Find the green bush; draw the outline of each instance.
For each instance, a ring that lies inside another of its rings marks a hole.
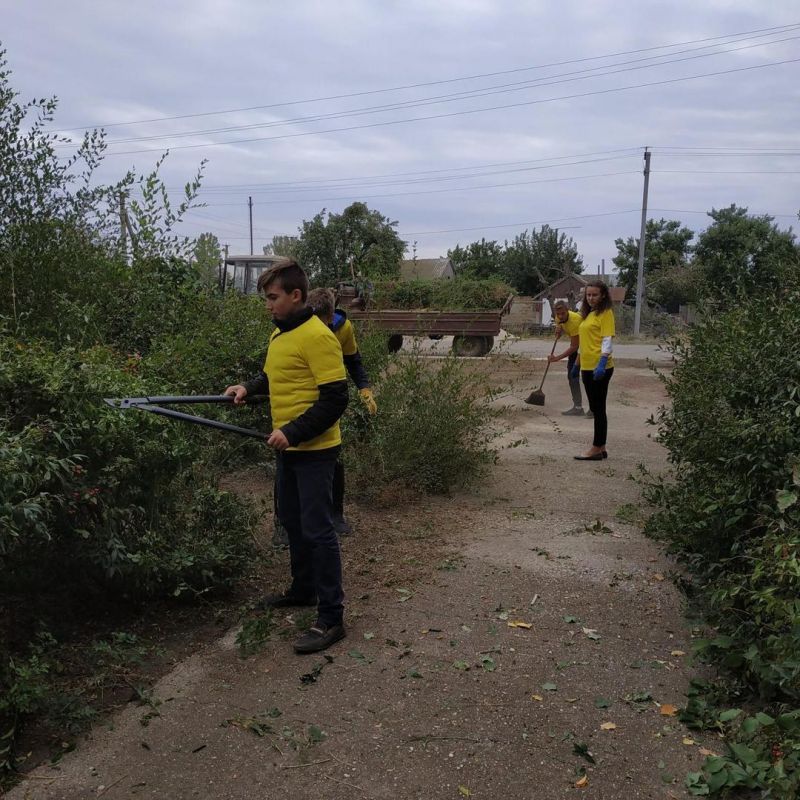
[[[380,411],[374,418],[358,407],[345,418],[344,455],[354,489],[367,495],[388,484],[399,483],[423,493],[446,493],[475,479],[494,458],[491,442],[494,437],[493,421],[497,415],[490,405],[493,395],[484,381],[473,373],[464,362],[453,356],[440,360],[429,359],[417,348],[394,358],[374,386]]]
[[[800,741],[797,720],[800,691],[800,409],[800,286],[796,276],[782,296],[745,298],[724,313],[705,308],[686,337],[668,345],[676,360],[675,368],[663,378],[671,403],[658,413],[659,440],[667,447],[672,468],[668,476],[644,476],[644,493],[655,508],[645,531],[667,542],[692,571],[693,600],[708,619],[712,634],[696,644],[699,655],[719,666],[739,695],[761,712],[725,729],[729,752],[723,759],[708,759],[701,772],[689,777],[687,785],[692,793],[702,795],[737,787],[762,788],[770,798],[794,798],[800,778]],[[694,697],[687,711],[697,710],[699,701]],[[760,715],[781,723],[758,722]]]
[[[375,281],[372,301],[376,309],[424,309],[448,311],[474,311],[499,310],[513,291],[511,287],[499,280],[482,280],[457,278],[452,280],[417,280],[409,281],[391,280]]]

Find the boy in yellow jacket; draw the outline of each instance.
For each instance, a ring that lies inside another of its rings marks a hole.
[[[333,522],[332,493],[334,472],[341,447],[339,420],[348,403],[347,386],[341,346],[329,328],[307,306],[308,278],[296,261],[286,259],[263,273],[258,280],[258,291],[263,294],[276,326],[270,340],[264,368],[254,380],[225,389],[238,405],[250,394],[270,394],[273,429],[266,443],[275,449],[279,518],[288,533],[292,582],[285,592],[264,597],[261,607],[317,606],[317,621],[293,643],[296,653],[310,653],[325,649],[345,636],[341,557]]]

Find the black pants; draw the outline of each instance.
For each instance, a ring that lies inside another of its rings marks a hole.
[[[606,402],[609,383],[615,369],[611,368],[606,370],[602,379],[594,381],[592,370],[581,370],[581,376],[591,412],[594,417],[594,432],[593,447],[605,447],[607,438],[607,425]]]
[[[337,460],[333,480],[333,515],[335,519],[344,517],[345,470],[341,460]],[[279,520],[278,513],[278,496],[277,469],[276,471],[273,490],[274,504],[274,514]]]
[[[568,380],[573,402],[573,406],[578,407],[582,407],[582,398],[580,386],[581,381],[580,377],[572,377],[572,367],[573,367],[578,355],[577,350],[568,356],[567,369]]]
[[[305,452],[284,452],[276,454],[279,520],[288,533],[292,581],[289,593],[301,597],[318,597],[318,621],[326,625],[342,624],[344,595],[342,585],[342,571],[339,544],[333,525],[333,477],[339,453],[339,447],[323,451]]]

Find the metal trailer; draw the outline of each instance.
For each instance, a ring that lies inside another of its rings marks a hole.
[[[494,311],[458,312],[418,310],[367,310],[350,307],[342,302],[349,319],[363,322],[390,333],[389,348],[392,353],[402,348],[403,336],[426,336],[433,339],[439,339],[445,336],[454,336],[452,350],[456,356],[481,357],[490,352],[494,344],[494,337],[500,333],[502,319],[510,310],[514,295],[509,295],[502,308]],[[340,301],[346,297],[340,294]]]

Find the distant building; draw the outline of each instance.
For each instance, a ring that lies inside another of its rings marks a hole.
[[[455,273],[452,262],[449,258],[435,258],[433,259],[413,259],[401,261],[400,272],[400,276],[402,281],[421,280],[444,279],[454,279]]]

